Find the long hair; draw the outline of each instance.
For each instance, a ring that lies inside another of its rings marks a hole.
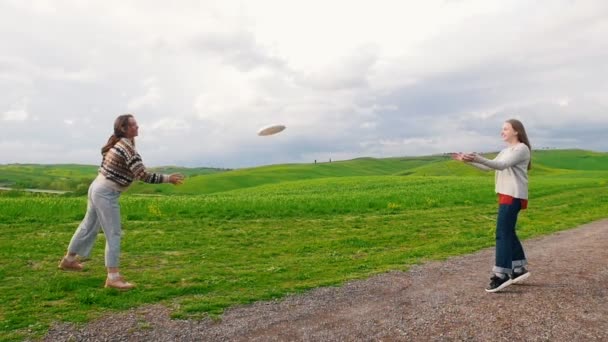
[[[134,116],[131,114],[125,114],[117,117],[114,123],[114,133],[109,138],[106,144],[102,147],[101,152],[102,156],[104,156],[121,138],[125,137],[128,130],[129,124],[129,119]]]
[[[510,119],[505,121],[510,124],[512,127],[514,131],[518,133],[517,135],[518,139],[521,143],[524,143],[529,149],[531,154],[532,150],[531,145],[528,138],[527,134],[523,125],[519,120],[515,119]],[[531,168],[531,157],[527,168],[529,171]]]

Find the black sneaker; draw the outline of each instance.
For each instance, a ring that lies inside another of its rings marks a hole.
[[[501,278],[495,275],[491,277],[491,281],[489,285],[485,290],[491,293],[499,291],[503,289],[512,284],[513,280],[510,277],[506,276],[505,278]]]
[[[513,284],[517,284],[522,282],[528,278],[531,274],[527,269],[523,268],[523,271],[519,272],[513,272],[513,274],[511,276],[512,282]]]

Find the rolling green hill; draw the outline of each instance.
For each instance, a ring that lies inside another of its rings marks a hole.
[[[51,165],[29,164],[10,164],[8,165],[0,165],[0,186],[7,186],[15,188],[30,188],[60,190],[75,191],[80,184],[89,183],[95,176],[98,166],[71,164]]]
[[[169,185],[152,185],[141,183],[135,184],[129,191],[133,193],[152,193],[167,194],[171,193],[186,194],[205,194],[258,186],[260,185],[311,179],[360,176],[372,176],[393,175],[405,170],[425,165],[430,165],[444,161],[447,157],[439,156],[426,156],[424,157],[385,158],[384,159],[364,158],[327,163],[307,164],[284,164],[234,170],[229,172],[191,177],[182,186],[176,187]]]
[[[167,173],[181,172],[188,177],[183,185],[176,187],[168,184],[154,185],[138,182],[129,189],[129,194],[207,194],[278,183],[322,178],[395,175],[400,176],[491,176],[493,172],[484,172],[458,162],[450,160],[447,156],[435,155],[433,156],[389,158],[364,158],[328,163],[306,164],[282,164],[232,170],[205,168],[183,168],[174,166],[153,169],[158,172]],[[85,193],[91,180],[95,177],[97,166],[83,165],[38,165],[14,164],[12,165],[0,165],[0,185],[22,188],[33,188],[74,191],[76,195]],[[576,173],[578,178],[587,172],[590,177],[596,177],[597,173],[608,169],[608,153],[579,150],[534,150],[533,155],[533,168],[530,175],[548,175],[566,177],[576,171],[585,171]],[[487,154],[489,158],[495,154]]]
[[[544,150],[534,151],[534,161],[546,166],[556,168],[576,170],[608,170],[608,153],[597,152],[575,149],[570,150]]]
[[[388,175],[407,176],[482,176],[493,177],[494,173],[481,171],[473,167],[451,160],[445,156],[426,156],[420,157],[386,158],[382,159],[362,158],[331,163],[311,164],[289,164],[265,166],[253,168],[235,170],[223,173],[189,178],[182,186],[176,187],[168,185],[157,186],[139,183],[131,188],[130,193],[187,194],[206,194],[256,186],[301,180],[336,177],[371,176],[384,176]],[[608,164],[608,153],[602,153],[578,150],[548,150],[546,151],[533,151],[533,166],[530,176],[541,175],[567,177],[574,173],[577,177],[581,177],[588,173],[589,177],[598,177],[597,173],[608,169],[608,165],[601,170],[602,160],[606,160]],[[574,160],[583,159],[586,163],[579,163],[569,167],[565,167],[555,162],[562,160],[566,156],[565,160]],[[486,154],[490,158],[496,154]],[[593,161],[596,157],[600,161]]]
[[[46,165],[38,164],[9,164],[7,165],[0,165],[0,186],[9,187],[19,189],[29,188],[34,189],[45,189],[69,191],[80,193],[85,193],[90,183],[95,177],[99,166],[91,165],[67,164],[50,164]],[[207,168],[203,167],[195,168],[188,168],[173,166],[166,166],[149,169],[154,172],[169,173],[181,173],[189,177],[199,175],[218,173],[227,171],[227,169]]]

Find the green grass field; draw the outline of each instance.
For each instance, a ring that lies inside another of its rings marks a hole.
[[[173,308],[176,317],[199,317],[220,315],[226,307],[283,296],[321,286],[331,286],[391,270],[406,270],[413,264],[472,252],[494,245],[496,199],[493,193],[493,173],[485,173],[441,157],[434,156],[421,158],[361,159],[323,164],[280,165],[192,176],[180,188],[163,184],[161,192],[150,191],[154,186],[139,184],[121,197],[123,230],[121,273],[139,285],[134,291],[123,293],[102,288],[105,277],[103,262],[104,236],[100,235],[83,273],[68,273],[57,270],[57,264],[86,209],[86,197],[0,192],[0,340],[17,340],[42,336],[54,321],[84,322],[107,313],[153,303],[161,303]],[[534,168],[530,176],[530,208],[520,214],[518,233],[524,239],[569,228],[608,216],[608,158],[602,153],[552,150],[535,153]],[[94,178],[95,170],[78,166],[78,176]],[[156,192],[162,196],[146,196]]]
[[[71,191],[78,195],[86,195],[87,190],[90,183],[95,177],[99,166],[70,164],[54,165],[22,164],[11,164],[9,165],[0,165],[0,186],[9,187],[17,189],[24,189],[28,188],[67,191]],[[186,168],[180,167],[168,166],[150,169],[155,172],[168,173],[179,172],[189,177],[200,175],[205,175],[219,173],[227,171],[226,169],[206,168]]]

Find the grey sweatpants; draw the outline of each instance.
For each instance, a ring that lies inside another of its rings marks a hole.
[[[77,254],[84,257],[89,256],[100,229],[103,229],[106,238],[105,255],[105,267],[119,267],[119,262],[121,237],[122,233],[120,215],[120,207],[118,202],[121,192],[113,189],[103,182],[97,179],[89,186],[87,210],[86,214],[73,236],[68,247],[68,252]]]

